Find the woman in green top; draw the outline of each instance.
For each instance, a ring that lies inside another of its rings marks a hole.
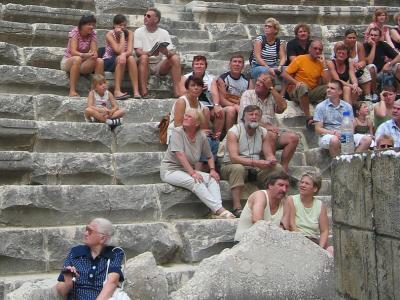
[[[318,244],[333,255],[333,248],[328,246],[329,222],[326,205],[320,200],[313,198],[318,192],[321,187],[322,182],[322,178],[319,174],[312,172],[305,172],[302,176],[299,182],[299,194],[288,197],[288,205],[291,207],[290,222],[289,226],[291,231],[299,231],[305,236]]]

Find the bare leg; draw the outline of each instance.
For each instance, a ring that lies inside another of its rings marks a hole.
[[[123,109],[119,109],[115,111],[111,116],[112,119],[119,118],[123,117],[125,113],[125,111]]]
[[[147,84],[149,73],[149,56],[147,55],[141,55],[139,58],[139,66],[138,70],[139,76],[139,84],[142,97],[143,96],[147,96],[148,93]]]
[[[89,119],[91,117],[93,117],[99,121],[104,123],[105,122],[107,118],[104,113],[101,112],[91,107],[89,107],[85,109],[85,116]]]
[[[370,146],[372,141],[372,137],[370,136],[364,136],[361,140],[359,145],[355,150],[355,152],[361,152],[366,151],[368,150]]]
[[[300,97],[300,99],[299,103],[300,107],[304,113],[305,116],[308,117],[312,115],[310,115],[309,104],[309,98],[308,94],[304,94],[304,95]]]
[[[78,80],[80,76],[81,68],[82,58],[78,56],[75,56],[71,58],[72,60],[72,62],[70,70],[69,69],[70,75],[70,87],[69,96],[79,96],[79,95],[76,90]]]
[[[343,89],[343,100],[344,100],[351,105],[352,104],[351,99],[351,88],[347,86],[344,86]]]
[[[237,113],[236,106],[226,106],[225,108],[224,106],[225,114],[225,130],[227,131],[236,123],[237,117]]]
[[[135,59],[131,56],[129,56],[128,60],[127,58],[128,69],[129,75],[133,90],[134,96],[140,96],[139,90],[138,79],[138,72],[137,65]]]
[[[233,205],[233,209],[242,209],[240,201],[241,195],[243,188],[243,186],[238,186],[231,189],[231,190]]]
[[[114,74],[114,96],[117,97],[124,95],[121,90],[121,86],[124,75],[126,63],[121,63],[120,61],[120,57],[119,55],[116,59],[116,64]]]
[[[169,58],[166,59],[160,67],[160,75],[165,75],[171,72],[171,75],[173,83],[174,96],[179,98],[182,94],[180,87],[181,73],[180,57],[176,53]]]
[[[282,152],[281,163],[282,166],[286,172],[288,172],[289,164],[289,163],[293,156],[296,150],[299,141],[299,137],[296,133],[292,132],[285,132],[280,136],[279,140],[279,144],[284,147]]]
[[[335,136],[333,136],[330,141],[329,147],[329,151],[331,156],[334,157],[338,155],[340,155],[341,151],[341,147],[340,140]]]
[[[370,95],[371,93],[371,81],[370,81],[368,82],[367,82],[363,84],[360,85],[361,89],[363,90],[363,94],[366,95]]]
[[[371,94],[372,92],[375,93],[376,91],[377,75],[374,67],[370,67],[372,68],[369,68],[371,76]]]

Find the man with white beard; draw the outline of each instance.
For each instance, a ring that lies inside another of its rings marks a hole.
[[[236,217],[240,217],[242,210],[240,199],[243,188],[246,180],[250,182],[255,182],[262,187],[266,177],[273,171],[282,170],[282,166],[278,164],[272,153],[267,136],[267,130],[259,124],[262,114],[262,110],[256,105],[249,105],[244,108],[242,118],[240,122],[232,127],[228,132],[224,158],[221,168],[221,173],[222,179],[228,180],[232,194],[233,206],[233,212]]]
[[[256,82],[254,90],[248,90],[243,93],[240,100],[240,105],[238,123],[243,114],[243,110],[249,105],[258,105],[262,111],[262,115],[260,121],[260,126],[264,127],[268,131],[267,138],[269,141],[269,146],[267,159],[271,160],[275,160],[275,154],[276,150],[282,150],[281,160],[281,164],[286,173],[289,171],[289,163],[295,152],[299,141],[299,137],[297,133],[282,128],[278,128],[278,124],[275,113],[279,114],[284,112],[287,106],[286,100],[282,96],[275,88],[273,78],[268,74],[264,73],[259,76]]]

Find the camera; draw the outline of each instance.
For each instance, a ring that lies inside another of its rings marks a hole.
[[[358,69],[355,73],[356,77],[359,78],[364,74],[364,71],[362,69]]]
[[[257,180],[257,175],[258,173],[256,169],[251,168],[249,169],[248,170],[248,174],[247,178],[249,182],[256,182]]]

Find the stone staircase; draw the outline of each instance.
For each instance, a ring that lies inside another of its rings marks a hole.
[[[96,0],[16,0],[12,3],[1,0],[0,6],[0,181],[0,299],[26,281],[55,278],[68,249],[82,239],[84,226],[89,219],[98,216],[106,217],[116,224],[115,244],[123,246],[129,258],[146,251],[152,251],[158,264],[162,265],[167,277],[170,291],[174,291],[190,278],[201,260],[232,246],[236,221],[207,219],[208,210],[190,192],[161,183],[158,172],[164,149],[158,142],[157,122],[172,106],[170,79],[150,78],[150,88],[154,99],[138,100],[130,99],[119,103],[127,112],[123,125],[111,132],[106,124],[85,124],[82,112],[86,105],[86,98],[68,98],[68,77],[59,67],[69,31],[84,13],[91,11],[98,15],[98,40],[101,47],[114,14],[122,12],[128,16],[129,25],[134,29],[142,25],[143,14],[150,3],[161,9],[163,15],[161,26],[170,31],[181,55],[183,71],[189,69],[193,55],[203,53],[209,58],[209,70],[216,75],[223,72],[232,53],[242,53],[247,59],[251,46],[251,39],[260,31],[259,26],[269,15],[278,18],[282,22],[281,39],[292,39],[293,26],[300,20],[312,23],[313,36],[324,39],[326,52],[330,53],[329,43],[338,39],[348,23],[362,33],[375,5],[386,5],[389,12],[398,11],[398,0],[338,0],[335,7],[328,1],[305,0],[301,1],[287,0],[283,6],[280,1],[239,0],[218,2],[177,0],[137,1]],[[279,117],[281,124],[298,132],[303,137],[290,167],[294,176],[298,176],[306,169],[326,169],[329,165],[326,154],[316,148],[316,136],[303,128],[304,120],[298,108],[290,102],[287,111]],[[327,170],[319,198],[330,204],[330,178]],[[223,181],[221,186],[224,205],[230,206],[230,195],[227,183]],[[79,92],[85,96],[89,88],[89,79],[82,76],[79,82]],[[107,75],[112,85],[112,73]]]

